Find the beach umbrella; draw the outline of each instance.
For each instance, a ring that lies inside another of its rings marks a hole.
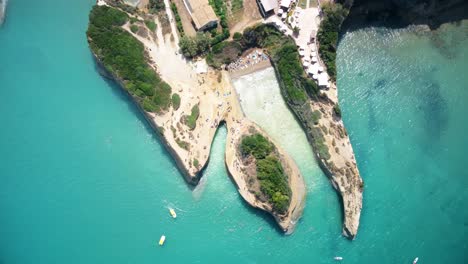
[[[324,70],[322,66],[320,66],[319,68],[318,66],[318,71],[320,72],[324,72],[322,71]]]
[[[317,61],[317,57],[313,56],[311,59],[312,63],[316,63]]]
[[[311,51],[311,57],[316,57],[316,55],[317,55],[315,51]]]
[[[313,76],[312,76],[314,80],[317,80],[318,78],[317,74],[313,74]]]
[[[308,61],[304,61],[303,66],[306,68],[308,68],[310,64]]]

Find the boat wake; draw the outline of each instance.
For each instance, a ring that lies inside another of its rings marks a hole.
[[[7,0],[0,0],[0,27],[3,23],[6,15],[6,10]]]

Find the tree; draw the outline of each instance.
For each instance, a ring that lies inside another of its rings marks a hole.
[[[183,36],[180,40],[179,45],[183,55],[186,57],[191,58],[197,55],[197,45],[193,38],[187,37],[188,36]]]
[[[196,36],[195,42],[196,42],[198,54],[200,54],[204,53],[208,51],[210,47],[210,39],[206,33],[198,33]]]

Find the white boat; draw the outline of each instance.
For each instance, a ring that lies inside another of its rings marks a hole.
[[[159,245],[162,246],[164,243],[166,238],[165,235],[162,235],[159,241]]]
[[[177,217],[177,215],[174,209],[170,208],[169,207],[169,211],[172,217],[175,218]]]
[[[419,258],[417,257],[416,257],[413,262],[413,264],[416,264],[418,262]]]
[[[334,260],[340,261],[343,260],[343,257],[337,256],[333,258],[335,259]]]

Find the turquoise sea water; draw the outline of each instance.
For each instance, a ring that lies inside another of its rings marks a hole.
[[[409,263],[418,255],[421,263],[463,263],[467,261],[467,174],[464,168],[464,151],[467,147],[465,113],[468,57],[466,26],[459,26],[455,35],[450,28],[435,35],[416,35],[403,31],[370,30],[355,32],[346,36],[339,47],[340,102],[366,186],[361,227],[357,239],[351,242],[341,237],[341,216],[337,196],[311,158],[304,158],[301,151],[290,151],[304,173],[309,191],[304,216],[292,236],[282,236],[268,217],[247,207],[226,174],[223,160],[226,129],[220,128],[213,145],[212,156],[201,185],[193,190],[186,184],[162,146],[134,107],[119,89],[99,76],[86,43],[87,15],[95,0],[74,1],[54,0],[33,1],[9,0],[8,18],[0,31],[0,89],[2,124],[0,131],[0,263],[209,263],[332,263],[335,255],[344,256],[346,263]],[[167,206],[178,208],[178,217],[175,221],[169,217]],[[164,247],[155,246],[161,234],[168,236]],[[294,141],[284,145],[286,150],[294,149]]]

